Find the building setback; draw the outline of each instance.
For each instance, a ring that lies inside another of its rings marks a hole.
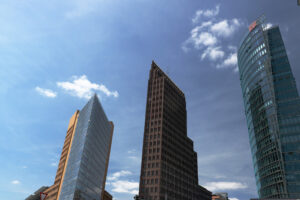
[[[243,40],[238,51],[238,63],[248,129],[253,162],[258,193],[260,198],[300,198],[300,100],[283,41],[278,26],[268,27],[264,24],[264,19],[260,18],[249,26],[249,31]]]
[[[147,99],[143,145],[139,193],[139,198],[147,200],[211,200],[211,192],[198,185],[197,153],[193,149],[193,141],[187,135],[187,126],[186,103],[184,94],[158,66],[152,62],[148,84]]]

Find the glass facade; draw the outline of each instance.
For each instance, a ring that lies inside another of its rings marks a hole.
[[[300,101],[295,82],[286,53],[283,41],[278,26],[267,28],[262,21],[257,20],[243,40],[238,51],[238,63],[246,116],[253,162],[258,193],[260,198],[300,198]]]
[[[79,114],[76,130],[74,136],[67,166],[59,200],[70,200],[74,199],[83,200],[100,200],[104,186],[104,182],[106,175],[106,170],[111,140],[112,129],[113,129],[112,125],[108,120],[100,103],[96,95],[94,95],[84,107]]]

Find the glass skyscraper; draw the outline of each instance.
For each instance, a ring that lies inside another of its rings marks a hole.
[[[96,94],[94,95],[79,113],[76,129],[73,137],[72,144],[65,173],[59,198],[59,200],[100,200],[103,194],[104,190],[111,144],[113,131],[113,123],[109,122],[99,101]]]
[[[242,41],[238,51],[238,63],[248,129],[253,162],[258,193],[260,198],[300,198],[300,101],[296,86],[280,31],[278,26],[269,27],[264,24],[264,19],[260,18],[250,25],[249,31]]]

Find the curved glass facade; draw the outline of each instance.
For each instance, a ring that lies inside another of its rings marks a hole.
[[[238,51],[238,63],[248,129],[253,162],[257,187],[260,198],[300,198],[300,102],[294,78],[292,74],[278,26],[267,29],[261,21],[256,21],[242,42]]]

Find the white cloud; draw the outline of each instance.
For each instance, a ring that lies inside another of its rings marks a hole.
[[[231,53],[223,62],[222,64],[217,65],[217,68],[224,68],[237,66],[237,53]]]
[[[215,9],[209,10],[198,10],[195,14],[195,16],[192,20],[193,23],[201,24],[192,28],[189,38],[184,42],[182,44],[181,49],[186,53],[190,51],[191,49],[198,50],[200,53],[201,60],[208,59],[214,63],[211,64],[217,68],[231,68],[234,72],[238,72],[237,65],[237,51],[236,47],[229,44],[225,46],[223,45],[229,37],[233,36],[241,26],[245,25],[244,24],[241,19],[234,18],[232,19],[222,19],[216,17],[219,13],[220,9],[220,5],[216,5]],[[202,16],[210,18],[208,20],[201,22],[201,18]]]
[[[112,181],[114,181],[118,179],[123,176],[131,175],[132,173],[130,171],[122,170],[121,171],[113,173],[112,175],[107,178],[107,180]]]
[[[141,160],[136,156],[129,156],[128,158],[133,160],[137,161]]]
[[[211,191],[215,191],[228,190],[232,190],[243,189],[247,188],[247,185],[242,183],[236,182],[208,182],[210,183],[206,183],[204,187]]]
[[[55,98],[57,95],[57,93],[49,89],[45,89],[38,87],[35,88],[35,89],[40,95],[50,98]]]
[[[206,27],[210,27],[213,23],[212,21],[205,21],[207,22],[203,22],[200,26],[197,26],[201,29]]]
[[[237,47],[232,45],[230,45],[229,44],[228,49],[235,52],[237,51]]]
[[[131,149],[133,150],[129,150],[128,153],[131,154],[136,153],[136,149]]]
[[[11,184],[12,184],[16,185],[22,183],[18,180],[13,180],[12,182],[11,180]]]
[[[207,57],[211,60],[214,61],[220,58],[223,58],[225,53],[223,53],[225,52],[221,50],[221,47],[209,47],[202,53],[201,58],[202,60]]]
[[[210,33],[208,32],[200,32],[198,26],[191,31],[191,40],[193,44],[196,49],[199,49],[204,46],[211,46],[216,44],[217,42],[217,38]]]
[[[113,192],[122,193],[134,194],[138,194],[139,183],[137,182],[125,180],[119,180],[119,178],[125,176],[132,175],[132,173],[130,171],[122,170],[114,173],[106,179],[111,182],[108,182],[107,185],[111,186]]]
[[[219,14],[220,6],[221,5],[218,5],[214,8],[216,9],[201,10],[197,10],[193,19],[192,20],[193,23],[197,23],[203,15],[204,16],[210,18],[218,15]]]
[[[111,190],[114,192],[121,193],[138,194],[139,183],[137,182],[125,181],[119,180],[121,181],[112,182],[113,189]]]
[[[236,198],[232,197],[234,198],[229,198],[229,200],[238,200],[240,199]]]
[[[231,54],[228,58],[224,60],[224,65],[227,66],[232,66],[233,64],[233,66],[237,64],[237,53],[232,53],[234,54]]]
[[[106,86],[102,84],[92,83],[92,82],[88,80],[86,75],[83,75],[79,77],[75,76],[73,76],[73,81],[71,82],[57,82],[57,86],[69,92],[74,96],[81,98],[89,99],[92,95],[94,92],[99,91],[103,93],[107,96],[112,96],[116,98],[119,96],[118,92],[116,91],[110,91]]]
[[[273,27],[273,24],[271,23],[267,23],[264,28],[264,30],[271,29],[269,28]]]
[[[51,166],[56,167],[58,166],[58,163],[57,162],[53,162],[52,164],[51,162]]]
[[[241,25],[241,21],[240,23],[239,20],[235,18],[236,19],[229,20],[225,19],[221,21],[214,24],[210,27],[211,31],[219,36],[226,37],[232,36],[237,30]]]

